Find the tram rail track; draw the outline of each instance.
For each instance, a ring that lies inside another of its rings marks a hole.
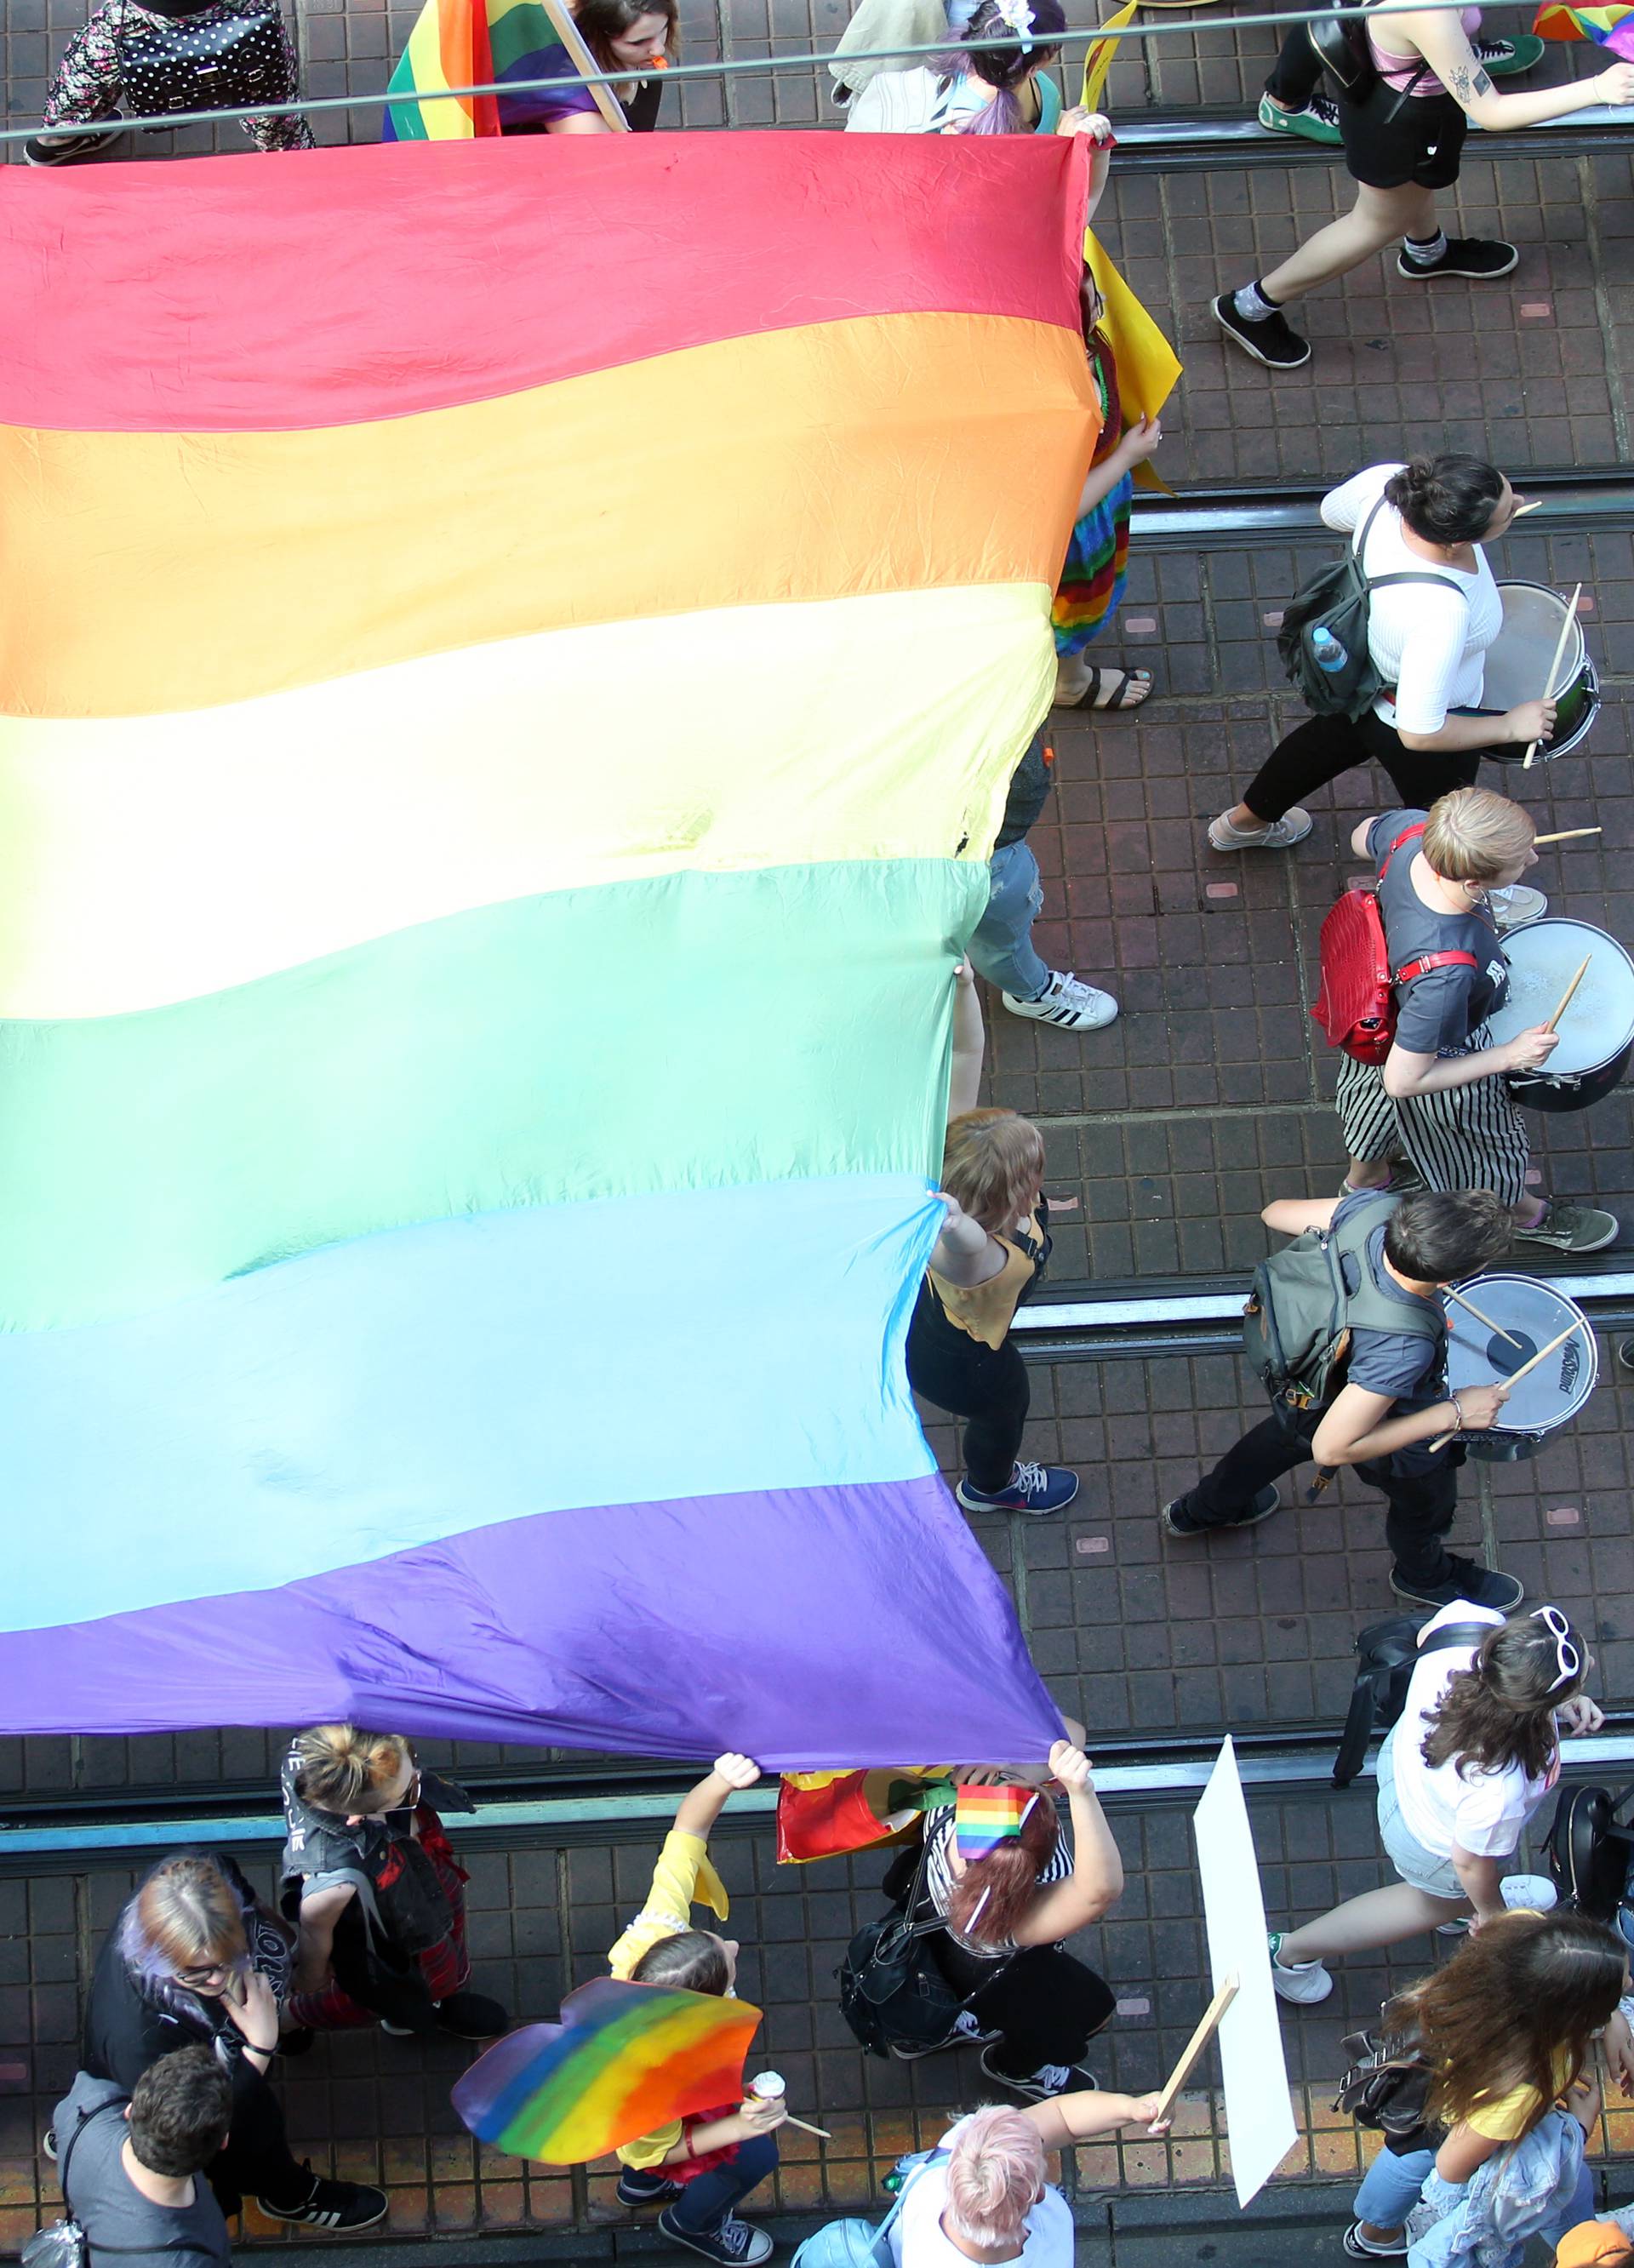
[[[1120,112],[1116,122],[1119,174],[1160,173],[1343,164],[1343,150],[1289,135],[1271,135],[1258,125],[1249,109],[1204,107],[1161,117]],[[1601,107],[1579,112],[1558,124],[1505,132],[1501,138],[1504,155],[1571,158],[1634,151],[1634,124],[1624,111]],[[1483,153],[1478,129],[1467,154],[1474,157]]]

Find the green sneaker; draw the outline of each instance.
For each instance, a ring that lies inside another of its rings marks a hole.
[[[1268,93],[1262,96],[1257,112],[1258,123],[1268,131],[1306,138],[1324,146],[1338,146],[1342,140],[1336,102],[1320,91],[1313,94],[1305,107],[1295,110],[1278,106]]]
[[[1531,1227],[1516,1227],[1516,1241],[1542,1245],[1563,1253],[1593,1253],[1615,1242],[1622,1226],[1616,1216],[1607,1211],[1575,1202],[1552,1201],[1540,1220]]]
[[[1524,73],[1534,67],[1542,55],[1544,42],[1541,38],[1527,33],[1502,38],[1477,32],[1471,42],[1478,61],[1492,77],[1505,77]]]

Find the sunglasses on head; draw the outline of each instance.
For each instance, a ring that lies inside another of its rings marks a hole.
[[[1545,1606],[1531,1611],[1530,1618],[1542,1622],[1555,1641],[1558,1674],[1548,1690],[1552,1692],[1581,1678],[1585,1668],[1585,1655],[1581,1646],[1565,1616],[1554,1606]]]

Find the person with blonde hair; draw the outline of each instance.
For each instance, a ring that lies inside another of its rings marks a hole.
[[[1063,1509],[1078,1491],[1075,1474],[1019,1458],[1030,1395],[1026,1369],[1011,1335],[1015,1312],[1041,1274],[1049,1251],[1049,1208],[1041,1192],[1045,1148],[1037,1127],[1011,1110],[977,1108],[985,1034],[968,962],[958,970],[949,1109],[938,1195],[947,1212],[917,1296],[908,1334],[906,1362],[909,1384],[929,1402],[966,1420],[963,1444],[966,1471],[955,1491],[966,1510],[1050,1513]]]
[[[98,1955],[85,2006],[82,2053],[83,2072],[134,2095],[143,2074],[162,2058],[197,2043],[209,2048],[232,2083],[228,2138],[204,2168],[223,2213],[231,2218],[252,2195],[268,2216],[318,2229],[347,2232],[372,2226],[386,2213],[386,2193],[378,2188],[316,2176],[291,2155],[280,2104],[266,2077],[273,2056],[299,2044],[281,2036],[280,2000],[288,1987],[293,1933],[261,1902],[234,1862],[225,1856],[180,1855],[155,1867],[119,1914]]]
[[[1335,1098],[1347,1146],[1346,1194],[1393,1186],[1393,1159],[1403,1155],[1424,1183],[1439,1191],[1482,1187],[1497,1194],[1512,1210],[1516,1240],[1561,1252],[1592,1253],[1614,1241],[1621,1227],[1616,1216],[1599,1208],[1548,1198],[1528,1189],[1529,1138],[1504,1075],[1542,1068],[1558,1043],[1557,1034],[1539,1025],[1498,1045],[1490,1042],[1486,1020],[1505,1002],[1509,970],[1490,901],[1536,864],[1532,820],[1520,806],[1490,791],[1467,785],[1442,797],[1428,809],[1403,806],[1356,827],[1351,849],[1372,861],[1397,1008],[1394,1039],[1382,1065],[1343,1058]]]
[[[501,2004],[470,1990],[462,1869],[457,1864],[442,1823],[441,1810],[475,1808],[459,1785],[423,1771],[407,1738],[336,1723],[298,1733],[282,1767],[281,1783],[288,1833],[283,1864],[284,1911],[298,1924],[298,1951],[290,2010],[293,2021],[316,2030],[379,2024],[388,2033],[485,2040],[508,2030],[510,2017]]]
[[[959,2262],[1016,2264],[1016,2268],[1071,2268],[1076,2244],[1072,2213],[1064,2197],[1048,2183],[1047,2151],[1071,2147],[1130,2124],[1154,2129],[1158,2097],[1083,2089],[1023,2108],[986,2106],[956,2123],[941,2139],[935,2154],[910,2176],[887,2240],[892,2268],[944,2268]]]

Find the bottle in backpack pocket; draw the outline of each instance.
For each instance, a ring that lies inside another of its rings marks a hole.
[[[1318,623],[1311,633],[1311,646],[1313,656],[1318,666],[1326,674],[1331,675],[1343,672],[1348,666],[1349,657],[1344,646],[1326,625]]]

